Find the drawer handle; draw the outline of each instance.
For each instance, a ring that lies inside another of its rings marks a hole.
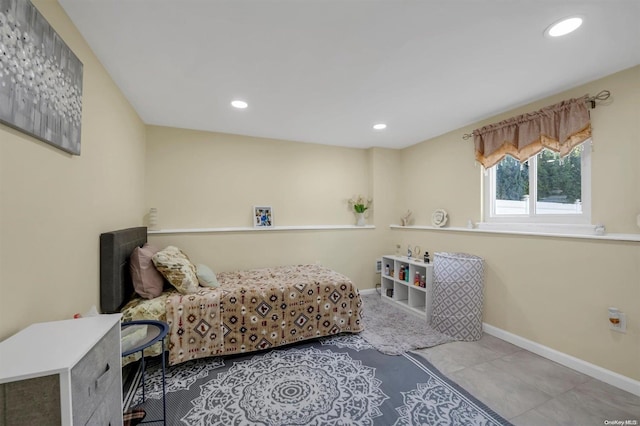
[[[109,364],[107,364],[106,367],[105,371],[96,379],[95,385],[95,389],[97,390],[103,387],[109,378],[110,376],[110,372],[111,368]]]

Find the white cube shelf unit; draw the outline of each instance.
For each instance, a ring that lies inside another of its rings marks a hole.
[[[434,265],[403,256],[387,255],[382,257],[381,286],[381,297],[384,301],[396,304],[409,312],[425,317],[430,320],[432,308],[433,266]],[[425,288],[415,285],[415,280],[416,272],[425,278]],[[403,267],[408,269],[408,280],[400,280],[400,271]],[[387,264],[390,268],[387,274]]]

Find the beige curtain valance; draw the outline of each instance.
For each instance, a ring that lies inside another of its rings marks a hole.
[[[501,161],[505,155],[510,155],[522,163],[546,148],[558,153],[562,156],[567,155],[575,147],[591,137],[591,129],[589,112],[586,103],[588,96],[567,100],[532,113],[528,113],[477,129],[473,131],[476,160],[486,168],[491,167]]]

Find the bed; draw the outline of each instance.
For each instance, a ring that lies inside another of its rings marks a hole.
[[[123,320],[155,319],[167,322],[170,328],[167,344],[169,364],[174,365],[193,359],[263,350],[315,338],[343,333],[358,333],[364,329],[362,318],[362,301],[358,290],[348,277],[321,265],[291,265],[215,274],[220,287],[199,287],[186,294],[170,287],[157,296],[150,299],[136,297],[129,262],[131,256],[136,247],[143,247],[147,241],[147,227],[136,227],[100,234],[100,301],[102,313],[123,312]]]

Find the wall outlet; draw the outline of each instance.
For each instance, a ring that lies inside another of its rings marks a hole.
[[[626,314],[622,312],[618,313],[619,318],[619,322],[616,324],[609,322],[609,326],[611,330],[623,333],[626,333]]]

